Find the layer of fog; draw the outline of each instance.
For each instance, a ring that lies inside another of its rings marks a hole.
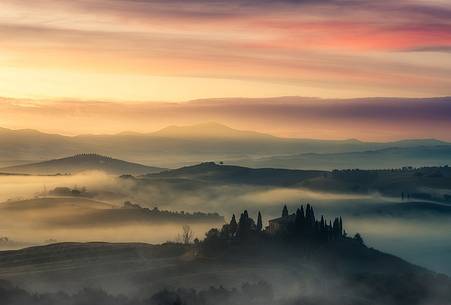
[[[121,179],[100,173],[88,173],[72,176],[38,177],[0,176],[0,201],[11,199],[34,197],[45,189],[50,189],[58,186],[75,187],[85,187],[97,195],[94,199],[120,206],[125,199],[149,208],[157,206],[161,209],[190,212],[194,211],[217,212],[229,218],[233,213],[238,214],[246,208],[253,217],[261,210],[265,222],[280,215],[283,204],[287,204],[292,212],[301,204],[312,203],[319,214],[323,214],[327,217],[343,216],[346,230],[351,235],[360,232],[369,246],[400,256],[410,261],[440,272],[451,274],[451,262],[446,259],[451,253],[451,239],[449,235],[451,228],[450,214],[446,216],[420,211],[414,211],[405,215],[392,212],[389,208],[401,204],[400,199],[383,197],[378,194],[365,195],[321,193],[299,188],[280,188],[234,185],[225,185],[221,186],[205,183],[199,185],[190,182],[153,180],[138,182],[132,179]],[[82,227],[40,226],[34,210],[6,219],[0,215],[0,236],[8,236],[10,243],[3,243],[3,247],[20,247],[26,244],[39,244],[45,241],[89,241],[100,240],[116,242],[132,241],[157,243],[175,239],[180,230],[180,225],[127,224],[108,227]],[[198,225],[193,227],[196,237],[201,238],[210,225]]]
[[[90,212],[122,205],[123,201],[133,197],[127,194],[128,187],[120,180],[115,177],[99,172],[88,172],[70,176],[0,176],[0,250],[20,248],[35,245],[66,241],[77,242],[103,241],[116,242],[137,242],[160,243],[176,240],[181,231],[182,224],[160,223],[156,224],[148,223],[134,223],[95,225],[95,219],[88,223],[85,221],[88,216],[93,217]],[[99,201],[94,198],[87,200],[81,198],[77,201],[66,203],[66,199],[62,197],[58,200],[58,205],[44,204],[40,202],[34,205],[28,204],[25,200],[47,198],[42,195],[55,187],[62,187],[76,188],[87,187],[91,191],[100,191],[102,199],[108,199]],[[204,234],[214,224],[203,223],[199,224],[190,224],[194,237],[203,238]],[[114,196],[112,198],[109,192],[113,192]]]
[[[101,172],[87,172],[76,175],[58,176],[12,176],[7,175],[3,176],[0,175],[0,201],[26,199],[36,196],[45,191],[59,186],[74,187],[88,186],[98,189],[111,186],[115,184],[115,177],[106,174]]]

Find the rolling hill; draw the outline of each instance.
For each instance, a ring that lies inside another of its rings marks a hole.
[[[397,168],[405,166],[421,167],[426,166],[441,166],[451,164],[451,145],[423,145],[412,147],[393,147],[376,150],[336,153],[309,153],[280,156],[276,156],[253,159],[248,159],[232,161],[229,163],[257,168],[262,167],[268,167],[294,169],[313,169],[322,170],[345,169],[359,168],[360,169],[376,169]]]
[[[339,170],[329,171],[307,170],[298,170],[267,168],[252,168],[237,166],[216,164],[212,161],[199,164],[142,176],[137,179],[143,183],[154,183],[175,187],[179,184],[188,185],[193,188],[201,189],[208,185],[234,185],[238,184],[254,186],[291,187],[300,187],[316,191],[328,193],[357,194],[368,194],[377,193],[387,196],[399,198],[403,193],[411,199],[430,200],[451,203],[451,168],[446,166],[439,167],[410,168],[378,170]]]
[[[8,167],[0,169],[0,172],[11,173],[18,173],[40,175],[67,174],[74,174],[86,171],[91,171],[95,170],[104,172],[115,175],[130,174],[136,175],[159,172],[164,170],[163,168],[153,167],[112,158],[95,154],[80,154],[69,157],[41,162]]]
[[[56,208],[67,209],[65,208],[84,209],[110,209],[114,207],[114,205],[107,203],[87,198],[65,197],[67,198],[37,198],[15,201],[7,201],[0,204],[0,209],[7,211],[18,211],[35,210],[48,211],[49,209]]]
[[[261,185],[284,186],[293,185],[309,179],[320,177],[327,172],[311,170],[310,171],[266,168],[255,169],[244,167],[217,164],[213,162],[205,162],[200,164],[192,166],[188,166],[177,169],[165,171],[154,174],[148,174],[144,176],[145,178],[168,179],[183,179],[208,182],[214,182],[224,184],[242,184]]]
[[[27,300],[25,291],[17,292],[8,287],[19,284],[26,289],[32,290],[35,296],[29,304],[36,304],[45,297],[37,294],[59,291],[83,291],[73,296],[80,296],[87,287],[97,289],[84,298],[84,304],[181,304],[173,302],[128,302],[122,295],[121,302],[110,303],[107,295],[98,289],[115,294],[123,294],[130,298],[145,299],[161,290],[184,288],[191,290],[217,286],[220,292],[224,293],[224,287],[238,287],[246,283],[265,282],[276,298],[283,299],[283,303],[272,301],[268,304],[326,304],[330,305],[347,304],[388,304],[392,305],[423,304],[447,304],[451,297],[450,293],[451,281],[447,276],[440,275],[409,263],[397,257],[384,253],[349,240],[345,243],[332,243],[316,248],[306,248],[312,253],[305,256],[305,249],[282,243],[277,246],[271,243],[240,245],[230,249],[222,249],[218,255],[195,254],[195,246],[170,243],[159,245],[152,245],[140,243],[61,243],[12,251],[0,251],[0,276],[13,285],[1,284],[0,291],[11,299]],[[69,295],[60,293],[53,296],[64,300]],[[311,302],[295,301],[294,297]],[[221,294],[221,304],[226,304]]]
[[[42,228],[47,227],[55,231],[62,228],[67,232],[71,229],[78,228],[89,228],[93,231],[100,228],[107,228],[113,226],[117,228],[135,224],[145,224],[149,225],[168,224],[172,224],[177,226],[185,224],[194,225],[198,224],[221,225],[224,223],[224,217],[216,213],[192,212],[194,213],[144,208],[137,204],[133,204],[129,202],[125,202],[122,206],[93,199],[78,197],[69,197],[60,196],[56,197],[42,197],[17,201],[11,200],[0,203],[0,211],[3,216],[8,217],[8,221],[18,220],[14,223],[18,223],[26,221],[34,225],[29,225],[30,229],[34,226]],[[9,228],[16,225],[10,223]]]

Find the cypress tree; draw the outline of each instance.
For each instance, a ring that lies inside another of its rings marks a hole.
[[[316,220],[314,213],[314,211],[310,204],[307,204],[306,211],[306,221],[307,223],[310,228],[314,228]]]
[[[299,232],[301,231],[303,226],[304,218],[300,209],[297,209],[296,213],[295,222],[295,228],[297,232]]]
[[[288,217],[289,215],[289,213],[286,205],[284,205],[282,213],[282,217]]]
[[[233,214],[232,218],[229,225],[230,225],[230,230],[232,235],[235,235],[237,231],[238,227],[238,223],[237,225],[235,214]]]
[[[314,214],[314,210],[311,206],[311,217],[310,215],[311,219],[311,223],[315,223],[316,221],[315,212]]]
[[[245,210],[241,215],[238,224],[238,229],[237,234],[240,238],[248,236],[251,230],[251,221],[249,218],[247,210]]]
[[[336,239],[338,235],[339,226],[338,221],[337,217],[336,219],[335,217],[333,224],[333,233],[334,239]]]
[[[245,215],[244,213],[241,213],[240,218],[238,223],[237,234],[238,237],[243,237],[245,234],[245,222],[246,224]]]
[[[262,231],[263,226],[262,221],[262,217],[260,211],[258,213],[257,226],[257,230],[258,232]]]

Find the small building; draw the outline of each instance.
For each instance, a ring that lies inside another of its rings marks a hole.
[[[269,220],[269,225],[267,229],[270,234],[274,234],[282,230],[283,230],[287,229],[288,225],[289,225],[295,222],[296,217],[295,213],[284,217],[280,217],[275,219]]]

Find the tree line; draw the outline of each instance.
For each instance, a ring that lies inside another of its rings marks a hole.
[[[303,205],[290,215],[287,206],[283,207],[282,213],[280,218],[269,221],[269,226],[263,228],[262,214],[258,211],[257,221],[250,217],[247,210],[241,213],[238,222],[234,214],[229,222],[220,229],[212,229],[207,232],[204,242],[208,245],[210,243],[217,243],[221,241],[226,243],[265,239],[280,240],[287,239],[301,242],[312,243],[317,243],[349,239],[346,232],[343,228],[343,221],[341,217],[337,217],[333,220],[328,220],[322,215],[319,219],[315,215],[315,211],[311,205],[307,204],[305,209]],[[354,238],[358,242],[364,244],[360,234],[356,234]]]

